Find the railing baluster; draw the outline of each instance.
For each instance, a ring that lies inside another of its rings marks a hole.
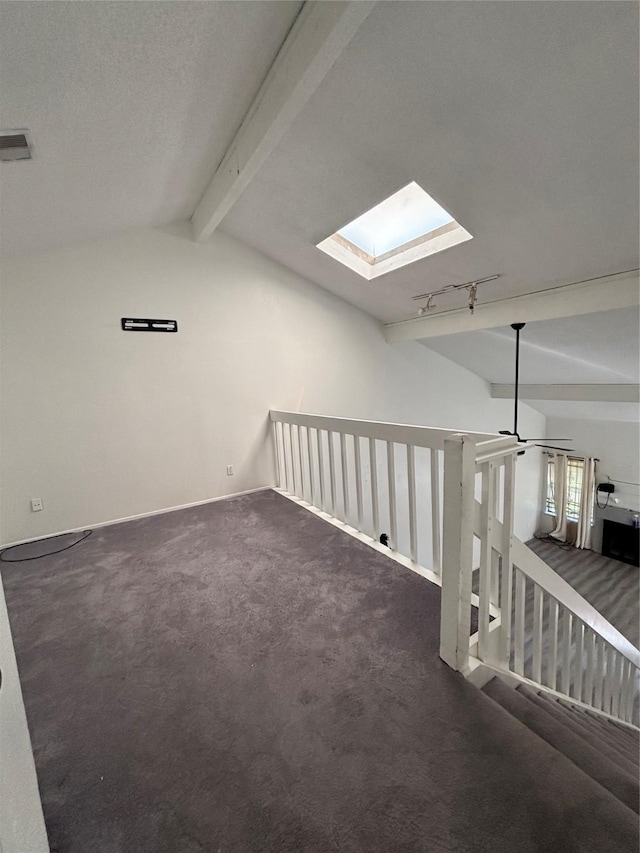
[[[286,456],[285,433],[285,425],[282,421],[278,423],[279,429],[279,443],[280,447],[281,471],[282,477],[280,486],[283,490],[288,491],[287,478]]]
[[[389,510],[389,514],[390,530],[389,534],[390,538],[390,546],[393,550],[397,550],[397,520],[396,497],[395,470],[394,442],[387,441],[387,462],[388,484]]]
[[[618,717],[620,705],[619,701],[620,697],[621,681],[622,681],[621,674],[621,657],[617,652],[613,652],[612,686],[611,707],[611,712],[613,716]]]
[[[558,652],[558,637],[559,607],[558,603],[555,599],[549,598],[549,655],[547,675],[547,684],[551,689],[556,690],[557,686]]]
[[[583,622],[576,618],[575,667],[574,677],[575,677],[573,696],[580,701],[582,697],[583,679],[583,675],[584,633],[585,627]]]
[[[595,660],[595,637],[594,632],[587,628],[585,637],[586,655],[586,671],[584,683],[584,701],[591,706],[593,702],[594,668]]]
[[[594,699],[593,703],[594,707],[601,710],[603,707],[603,686],[605,662],[605,657],[604,640],[596,636],[595,640],[596,646],[596,663],[595,672]]]
[[[300,425],[297,427],[298,449],[298,456],[300,472],[300,493],[299,497],[303,500],[306,500],[305,487],[304,464],[303,460],[304,458],[303,450],[302,429],[303,429]]]
[[[374,540],[378,540],[380,534],[379,525],[379,511],[378,488],[377,463],[376,444],[376,440],[369,437],[370,476],[370,480],[372,504],[372,514],[373,536]]]
[[[625,657],[621,656],[620,673],[620,683],[619,706],[619,710],[618,715],[621,720],[627,720],[627,701],[628,697],[627,692],[627,686],[628,682],[627,675],[627,665],[628,661]]]
[[[289,439],[290,453],[291,475],[291,486],[290,493],[296,495],[296,472],[294,448],[293,433],[293,425],[289,423]]]
[[[414,562],[418,563],[417,542],[417,523],[416,500],[415,454],[413,445],[407,444],[407,451],[408,492],[409,510],[410,559]]]
[[[515,573],[515,626],[514,649],[514,665],[516,673],[524,676],[524,650],[525,628],[525,607],[526,579],[524,574],[516,568]]]
[[[335,460],[335,456],[333,436],[333,432],[329,431],[327,433],[328,438],[329,464],[330,488],[331,512],[332,516],[336,517],[336,505]]]
[[[495,519],[499,519],[500,493],[500,470],[502,462],[498,460],[493,469],[494,489],[494,500],[495,502],[493,510]]]
[[[346,436],[344,433],[340,433],[340,447],[341,463],[342,485],[343,507],[343,521],[348,524],[349,522],[349,501],[348,478],[347,458],[346,447]]]
[[[493,656],[489,644],[490,605],[492,582],[492,560],[493,550],[491,545],[495,506],[495,492],[494,463],[490,461],[482,465],[481,539],[481,549],[479,573],[478,643],[478,655],[480,660],[487,661]]]
[[[360,437],[354,434],[353,437],[353,445],[355,465],[356,491],[357,521],[357,529],[362,532],[363,522],[363,508],[362,485],[362,474],[360,450]]]
[[[561,675],[561,691],[568,696],[571,682],[571,645],[572,623],[572,613],[567,608],[563,608],[562,654]]]
[[[614,656],[614,649],[608,644],[606,644],[605,665],[605,671],[603,695],[603,710],[607,713],[611,713],[614,672],[613,674]]]
[[[500,608],[501,563],[501,556],[500,551],[494,549],[492,560],[492,596],[491,603],[498,608]],[[494,516],[497,521],[501,521],[500,516],[501,492],[501,472],[504,460],[500,459],[494,466],[493,478],[494,480]]]
[[[322,432],[318,427],[316,430],[316,437],[318,460],[319,487],[320,497],[320,509],[326,512],[325,495],[324,466],[324,459],[322,443]]]
[[[502,556],[501,579],[501,605],[500,658],[504,665],[509,665],[511,648],[511,628],[513,597],[513,577],[512,538],[514,510],[514,479],[515,471],[514,454],[509,454],[505,459],[503,514]]]
[[[314,495],[313,457],[312,453],[311,428],[308,427],[305,429],[308,458],[309,483],[310,497],[310,501],[311,505],[315,506]]]
[[[633,722],[633,712],[636,693],[636,688],[637,672],[635,666],[629,661],[627,664],[627,686],[625,704],[625,720],[629,722]]]
[[[440,479],[439,450],[431,448],[430,453],[430,481],[431,491],[432,537],[432,570],[437,574],[441,574],[441,528],[440,505]]]
[[[542,588],[538,584],[534,584],[533,630],[532,652],[533,662],[533,671],[532,676],[533,680],[542,683],[542,652],[543,630],[543,609],[544,597]]]
[[[279,439],[278,435],[279,429],[279,423],[274,421],[272,424],[272,430],[274,442],[276,471],[276,483],[278,488],[281,488],[282,479],[280,458],[281,460],[281,453],[279,445]]]
[[[491,565],[491,596],[490,603],[499,609],[500,581],[500,570],[501,560],[499,552],[492,548]]]
[[[500,584],[500,566],[501,562],[500,553],[494,549],[492,553],[491,597],[491,604],[499,608],[500,604],[499,598]],[[495,520],[499,520],[500,498],[500,473],[502,460],[499,460],[493,464],[493,491],[494,499],[493,512]]]

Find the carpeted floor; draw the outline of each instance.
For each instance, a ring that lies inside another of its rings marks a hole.
[[[400,853],[527,853],[535,851],[623,853],[637,849],[636,814],[438,659],[439,589],[272,491],[265,492],[98,530],[89,539],[64,554],[2,568],[51,848],[59,853],[280,853],[307,852]]]
[[[592,551],[573,548],[566,550],[554,544],[541,540],[534,539],[527,542],[528,546],[569,583],[590,603],[604,615],[606,619],[637,647],[640,647],[640,570],[636,567],[612,559]]]

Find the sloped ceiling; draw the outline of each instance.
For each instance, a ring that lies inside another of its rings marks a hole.
[[[640,380],[640,319],[637,311],[624,309],[538,322],[527,323],[521,332],[520,383],[525,384],[555,385],[560,384],[638,384]],[[515,354],[515,332],[509,327],[444,336],[427,340],[422,343],[492,383],[509,384],[514,382]],[[584,419],[639,422],[640,408],[637,403],[526,400],[526,404],[548,416]]]
[[[587,383],[624,384],[640,382],[640,354],[638,348],[640,333],[640,321],[637,311],[623,309],[592,314],[528,323],[521,332],[520,382],[535,384],[583,384]],[[509,327],[457,334],[429,339],[423,344],[480,375],[491,383],[512,383],[514,378],[515,332]]]
[[[427,2],[379,2],[260,172],[222,223],[223,229],[386,322],[412,315],[411,295],[495,273],[502,278],[481,287],[480,298],[493,299],[638,266],[638,6],[630,2]],[[4,253],[31,252],[132,228],[189,217],[248,108],[301,6],[294,2],[0,3],[2,126],[30,128],[36,153],[33,162],[2,164],[1,239]],[[423,185],[475,237],[471,241],[368,283],[315,248],[316,243],[412,179]],[[438,308],[451,307],[444,297]]]
[[[638,74],[637,7],[632,3],[564,2],[423,2],[378,4],[276,150],[222,224],[224,229],[386,322],[415,315],[411,295],[497,273],[502,278],[481,287],[480,298],[492,299],[638,267]],[[414,179],[475,236],[470,241],[369,282],[318,251],[314,245],[359,214]],[[437,301],[441,311],[455,303],[445,297]]]
[[[490,300],[638,267],[639,246],[638,5],[634,2],[379,2],[255,178],[222,223],[221,228],[386,323],[415,315],[412,295],[498,273],[501,278],[480,288],[479,298]],[[0,243],[3,255],[30,253],[143,226],[157,225],[190,217],[302,6],[296,2],[103,2],[0,2],[1,127],[32,130],[34,161],[1,164]],[[414,179],[473,234],[473,240],[369,282],[316,249],[316,244],[359,214]],[[630,374],[629,352],[637,353],[638,330],[622,323],[619,342],[605,353],[597,340],[598,321],[587,317],[576,334],[591,342],[589,351],[578,353],[570,334],[552,329],[536,343],[534,324],[526,332],[541,374],[563,368],[561,381],[617,381]],[[470,339],[428,344],[482,374],[508,381],[510,338],[498,330]],[[461,304],[459,296],[439,298],[438,311]]]
[[[243,118],[301,6],[300,2],[107,2],[0,2],[0,43],[1,127],[30,129],[34,147],[34,160],[0,164],[2,191],[0,206],[0,236],[3,255],[29,253],[144,226],[164,224],[189,217]]]

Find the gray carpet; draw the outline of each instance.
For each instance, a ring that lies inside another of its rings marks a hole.
[[[640,644],[640,569],[612,559],[591,551],[572,548],[566,551],[554,544],[534,539],[527,542],[528,546],[569,583],[631,642],[638,648]]]
[[[499,678],[495,678],[482,690],[547,743],[567,757],[578,767],[637,814],[639,810],[640,788],[638,777],[638,736],[618,724],[589,718],[580,708],[565,708],[547,694],[537,692],[524,685],[513,688],[504,684]]]
[[[439,589],[273,492],[262,493],[102,529],[77,547],[57,556],[2,568],[51,848],[59,853],[288,853],[295,851],[526,853],[537,851],[617,853],[637,850],[637,816],[618,799],[438,659]]]

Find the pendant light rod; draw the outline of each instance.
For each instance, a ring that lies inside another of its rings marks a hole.
[[[510,325],[516,332],[516,348],[515,371],[514,398],[514,435],[518,437],[518,413],[519,391],[519,372],[520,350],[520,331],[527,324],[523,323],[515,323]]]

